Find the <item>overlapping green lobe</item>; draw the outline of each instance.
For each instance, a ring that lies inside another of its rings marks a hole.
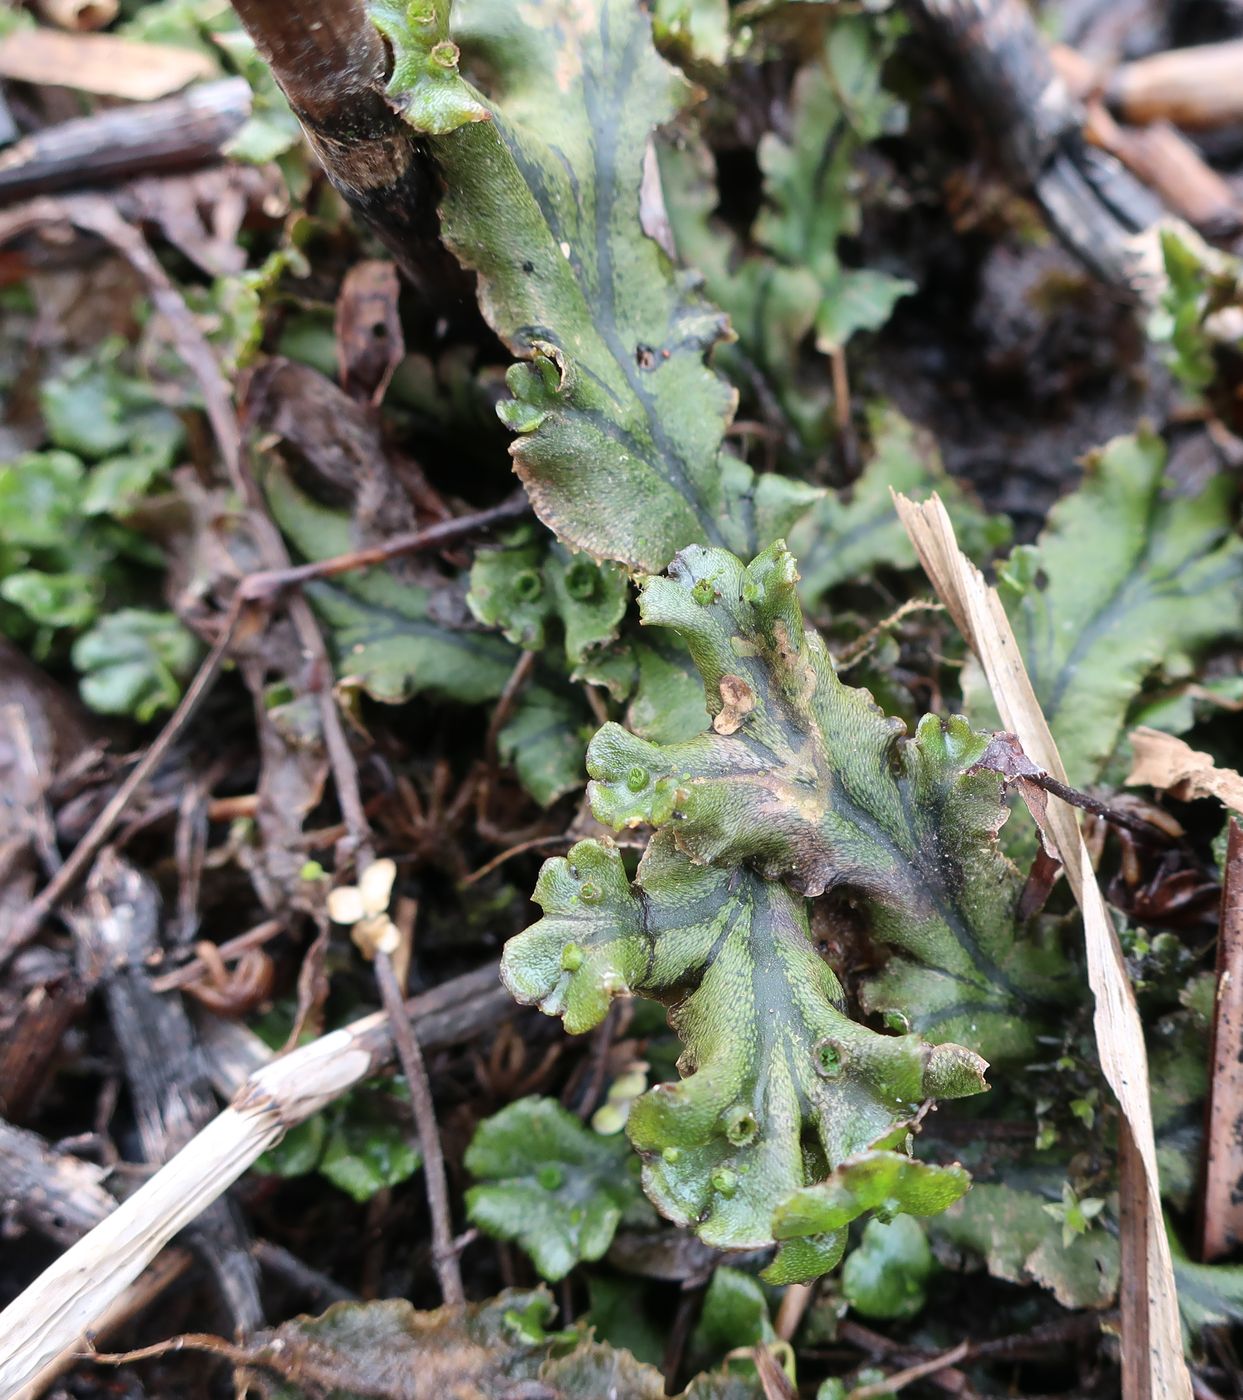
[[[480,550],[471,569],[468,602],[473,613],[484,625],[499,627],[508,640],[529,650],[543,651],[548,624],[555,619],[562,629],[567,664],[580,665],[586,652],[613,639],[629,600],[626,576],[615,564],[600,564],[584,554],[573,554],[562,545],[523,527],[504,547]]]
[[[605,1254],[622,1219],[641,1224],[652,1214],[628,1169],[635,1165],[621,1140],[594,1133],[554,1100],[532,1096],[514,1102],[481,1123],[465,1155],[465,1166],[480,1183],[467,1190],[468,1218],[495,1237],[518,1241],[531,1256],[541,1274],[550,1281],[560,1280],[579,1260],[595,1260]]]
[[[915,569],[916,553],[893,507],[891,490],[921,499],[936,491],[947,508],[964,551],[972,558],[982,560],[1010,539],[1010,522],[1003,516],[987,515],[943,467],[932,435],[911,423],[890,406],[873,407],[868,416],[873,456],[846,496],[835,492],[824,495],[790,532],[789,544],[799,563],[801,598],[812,607],[832,588],[872,575],[879,569]]]
[[[773,1203],[888,1135],[900,1138],[922,1100],[982,1090],[982,1061],[959,1046],[932,1047],[916,1036],[877,1035],[847,1018],[841,986],[810,941],[803,901],[785,886],[748,872],[692,864],[665,831],[652,840],[632,888],[616,849],[595,841],[580,842],[567,857],[546,862],[534,895],[546,917],[507,945],[502,965],[505,982],[520,1001],[537,1003],[577,1033],[600,1023],[613,997],[633,992],[665,1001],[684,1048],[678,1084],[656,1086],[632,1107],[627,1132],[644,1160],[644,1187],[663,1213],[721,1247],[747,1247],[769,1242]]]
[[[447,189],[441,207],[443,237],[461,261],[478,273],[481,310],[504,341],[524,359],[506,377],[514,399],[501,407],[504,422],[520,435],[511,452],[538,515],[565,541],[600,557],[647,569],[661,568],[688,541],[702,540],[746,551],[781,533],[816,494],[804,485],[771,475],[757,479],[746,465],[720,450],[734,406],[733,390],[705,364],[705,353],[727,334],[725,319],[642,231],[639,194],[648,139],[689,98],[689,85],[652,47],[649,18],[629,0],[468,0],[456,7],[450,40],[447,3],[408,6],[382,0],[371,11],[395,50],[392,90],[411,124],[426,135]],[[486,76],[487,99],[458,76],[458,47],[470,70]]]
[[[999,575],[999,589],[1036,691],[1072,783],[1085,786],[1096,780],[1118,741],[1130,705],[1148,674],[1159,665],[1174,671],[1197,649],[1236,627],[1243,601],[1243,545],[1231,526],[1232,481],[1221,473],[1196,490],[1166,483],[1166,449],[1159,437],[1144,433],[1115,439],[1089,458],[1081,487],[1054,506],[1037,544],[1016,549]],[[993,706],[979,670],[969,667],[964,684],[974,713],[988,715]]]
[[[679,849],[696,862],[749,869],[810,896],[833,890],[853,905],[873,936],[901,950],[865,992],[869,1008],[896,1013],[906,1025],[933,1040],[958,1040],[992,1059],[1019,1055],[1032,1045],[1034,1006],[1058,993],[1059,956],[1015,939],[1018,875],[996,848],[995,836],[1005,817],[998,775],[977,769],[987,742],[962,719],[926,717],[908,739],[900,721],[884,717],[866,692],[843,685],[818,634],[804,628],[795,590],[797,572],[789,552],[777,544],[746,565],[724,551],[691,547],[676,558],[666,577],[649,578],[641,590],[641,614],[646,623],[671,627],[683,638],[703,678],[711,728],[685,744],[647,744],[615,725],[606,725],[589,746],[590,795],[597,818],[616,828],[646,824],[671,828]]]
[[[371,697],[386,703],[402,703],[416,693],[434,693],[469,704],[492,699],[501,693],[517,655],[502,638],[480,632],[469,624],[462,590],[445,577],[429,571],[424,578],[403,579],[385,567],[349,572],[338,583],[314,582],[305,589],[329,628],[342,679],[360,685]],[[280,528],[305,558],[317,560],[348,552],[356,546],[349,516],[318,503],[299,489],[286,473],[273,465],[264,478],[268,504]]]
[[[839,1165],[827,1179],[799,1191],[784,1199],[775,1211],[774,1232],[780,1240],[836,1230],[871,1210],[883,1218],[891,1218],[899,1213],[921,1216],[937,1215],[963,1196],[970,1186],[970,1175],[959,1165],[944,1167],[918,1161],[898,1152],[877,1150],[852,1158]]]
[[[824,451],[832,430],[830,377],[824,364],[805,354],[809,335],[825,354],[841,348],[856,331],[875,330],[886,322],[898,298],[914,290],[913,283],[876,269],[845,266],[837,253],[842,236],[858,234],[862,217],[857,164],[861,150],[878,136],[902,130],[904,109],[881,85],[881,70],[901,26],[888,16],[843,14],[838,10],[827,25],[823,50],[797,72],[782,133],[766,132],[758,146],[765,200],[747,239],[740,239],[714,214],[720,201],[712,158],[705,144],[680,131],[659,148],[669,221],[680,258],[703,274],[709,296],[727,311],[740,344],[723,352],[720,360],[738,383],[748,383],[760,369],[803,448]]]

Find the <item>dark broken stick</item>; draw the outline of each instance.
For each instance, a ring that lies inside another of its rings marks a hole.
[[[0,1022],[0,1113],[19,1120],[27,1116],[53,1075],[62,1054],[61,1042],[69,1027],[77,1021],[87,1001],[89,990],[73,968],[72,961],[58,949],[38,949],[16,963],[8,976],[7,986],[14,999],[13,1011]]]
[[[1165,212],[1159,201],[1114,158],[1088,144],[1083,135],[1084,113],[1056,72],[1030,12],[1021,0],[906,0],[918,23],[945,53],[969,99],[976,125],[989,132],[1010,179],[1030,189],[1055,234],[1094,275],[1129,297],[1139,296],[1144,282],[1143,256],[1134,243],[1135,235],[1157,223]]]
[[[278,1278],[304,1295],[319,1309],[334,1303],[359,1301],[357,1294],[341,1285],[324,1273],[311,1267],[287,1249],[273,1242],[261,1239],[254,1242],[253,1251],[256,1259],[264,1271]]]
[[[363,0],[286,0],[279,5],[267,0],[233,0],[233,5],[286,96],[329,179],[364,222],[369,225],[425,300],[443,310],[461,309],[474,318],[474,300],[467,277],[441,245],[436,211],[437,185],[433,167],[408,127],[385,98],[389,61],[383,41],[368,17]]]
[[[916,1363],[875,1382],[855,1387],[848,1394],[848,1400],[873,1400],[904,1388],[907,1384],[955,1369],[956,1363],[967,1358],[970,1351],[970,1343],[964,1340],[952,1348],[928,1360]]]
[[[70,1245],[106,1217],[117,1204],[101,1183],[103,1170],[74,1156],[54,1151],[40,1135],[0,1121],[0,1204],[6,1216],[62,1245]]]
[[[121,178],[190,167],[219,158],[223,146],[251,115],[251,90],[245,79],[238,77],[194,86],[183,94],[150,103],[119,107],[56,125],[21,139],[0,155],[0,205],[69,188],[105,183]]]
[[[1142,127],[1118,125],[1098,100],[1088,105],[1085,132],[1088,139],[1120,160],[1172,210],[1208,237],[1227,238],[1237,232],[1243,219],[1243,199],[1223,177],[1207,163],[1193,144],[1163,119]]]
[[[5,647],[0,645],[0,944],[29,905],[40,866],[51,875],[59,863],[47,794],[65,743],[87,746],[85,731],[65,699],[46,676]],[[44,1089],[60,1050],[62,1037],[85,1003],[88,993],[61,950],[44,949],[34,952],[13,969],[6,981],[4,1010],[0,1017],[0,1112],[19,1121]]]
[[[1051,63],[1074,99],[1084,105],[1084,138],[1114,156],[1159,197],[1166,206],[1206,236],[1226,239],[1237,231],[1243,211],[1243,198],[1174,125],[1160,116],[1144,126],[1115,121],[1101,96],[1109,75],[1075,49],[1057,43],[1048,50]]]
[[[117,1041],[146,1161],[163,1165],[216,1116],[217,1111],[192,1026],[180,998],[156,995],[150,985],[149,962],[159,954],[159,899],[151,882],[107,852],[97,862],[88,890],[85,916],[75,920],[80,959],[102,987],[112,1029]],[[242,1217],[232,1202],[223,1196],[206,1208],[191,1230],[191,1244],[211,1269],[237,1330],[245,1334],[263,1325],[257,1271]]]

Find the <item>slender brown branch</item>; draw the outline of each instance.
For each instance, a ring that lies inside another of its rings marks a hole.
[[[879,638],[911,614],[924,611],[945,612],[944,604],[921,598],[912,598],[907,600],[891,613],[836,654],[834,658],[839,673],[855,665],[870,653]]]
[[[397,1053],[410,1089],[411,1101],[423,1157],[423,1171],[432,1223],[433,1259],[444,1302],[459,1307],[465,1300],[459,1260],[454,1240],[443,1154],[428,1075],[416,1033],[407,1012],[391,959],[381,951],[375,958],[375,975]]]
[[[251,600],[269,597],[284,589],[319,579],[374,566],[407,554],[444,547],[476,532],[529,513],[530,505],[525,493],[517,493],[496,506],[439,522],[419,530],[392,536],[380,544],[329,558],[283,569],[266,571],[249,575],[240,586],[241,595]]]
[[[1142,837],[1166,846],[1172,841],[1171,833],[1155,823],[1116,808],[1089,794],[1066,784],[1038,764],[1026,753],[1015,735],[1003,731],[992,734],[985,752],[974,767],[995,772],[1021,788],[1025,783],[1057,797],[1069,805],[1086,811],[1110,823],[1132,831]]]
[[[1062,783],[1047,773],[1023,775],[1036,786],[1068,803],[1092,814],[1113,825],[1119,826],[1147,839],[1165,845],[1170,844],[1171,839],[1169,833],[1153,823],[1112,806],[1089,794]]]
[[[860,451],[858,440],[852,421],[851,394],[845,348],[840,345],[833,348],[829,354],[833,392],[833,411],[840,454],[843,468],[849,480],[856,478],[861,470]]]
[[[951,1367],[968,1356],[971,1350],[970,1342],[964,1340],[952,1348],[931,1359],[915,1364],[875,1382],[852,1389],[847,1400],[868,1400],[896,1391],[917,1380],[934,1375]]]
[[[254,1355],[251,1350],[237,1346],[218,1336],[198,1333],[182,1335],[144,1347],[117,1353],[106,1353],[87,1350],[80,1353],[81,1357],[99,1364],[119,1367],[140,1361],[159,1358],[187,1350],[200,1351],[230,1361],[239,1366],[253,1365]]]
[[[886,1359],[893,1364],[903,1361],[907,1366],[931,1359],[926,1353],[905,1345],[847,1318],[838,1327],[838,1338],[863,1351],[868,1357]],[[964,1377],[959,1371],[949,1367],[928,1376],[929,1383],[950,1394],[961,1394]]]
[[[535,668],[537,653],[530,651],[523,651],[506,681],[492,714],[485,737],[485,758],[490,770],[494,770],[498,761],[498,745],[500,733],[509,719],[516,700]]]
[[[320,679],[316,695],[324,741],[342,814],[349,836],[349,843],[358,862],[364,867],[374,859],[371,843],[371,829],[363,805],[356,767],[329,678],[333,673],[331,662],[317,622],[309,604],[302,595],[289,599],[289,613],[301,645],[308,655]]]
[[[563,833],[537,837],[522,841],[508,848],[465,877],[461,883],[470,885],[478,882],[510,859],[528,851],[561,845],[567,848],[573,844],[573,838]]]
[[[286,929],[286,921],[282,919],[269,919],[219,945],[213,945],[221,962],[232,960],[251,950],[261,947]],[[151,979],[151,990],[158,994],[185,988],[211,975],[211,970],[199,956],[192,961],[163,975]]]
[[[310,1300],[320,1306],[338,1302],[358,1302],[357,1295],[337,1282],[322,1271],[314,1268],[282,1246],[264,1239],[257,1239],[252,1243],[251,1252],[263,1270],[275,1275],[301,1292]]]

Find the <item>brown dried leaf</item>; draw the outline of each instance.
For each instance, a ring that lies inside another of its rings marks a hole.
[[[374,408],[380,404],[396,369],[405,354],[404,338],[398,309],[399,283],[396,266],[390,262],[374,260],[357,263],[346,275],[336,304],[335,325],[339,379],[342,387],[351,398]]]
[[[721,677],[718,687],[723,701],[722,710],[713,718],[712,727],[717,734],[728,736],[736,732],[746,715],[754,709],[756,701],[754,693],[745,681],[739,676],[728,674]]]
[[[67,33],[49,29],[17,30],[0,42],[0,76],[19,82],[67,87],[80,91],[134,101],[149,101],[176,92],[196,79],[214,77],[218,69],[209,56],[192,50],[146,43],[108,34]]]
[[[247,254],[238,241],[244,223],[255,216],[278,217],[288,208],[281,177],[275,166],[256,166],[228,163],[171,175],[154,175],[129,181],[114,192],[117,203],[127,220],[145,225],[154,224],[173,246],[211,276],[224,276],[239,272],[245,267]]]
[[[1180,738],[1141,726],[1129,734],[1133,752],[1132,769],[1125,782],[1131,786],[1145,785],[1166,791],[1179,800],[1186,801],[1213,796],[1236,812],[1243,813],[1243,776],[1234,770],[1217,767],[1210,754],[1194,750]]]
[[[394,473],[373,414],[312,367],[274,356],[260,365],[251,376],[244,394],[244,415],[252,430],[278,435],[287,454],[291,448],[327,488],[329,499],[352,502],[357,547],[415,527],[415,515],[411,500]]]

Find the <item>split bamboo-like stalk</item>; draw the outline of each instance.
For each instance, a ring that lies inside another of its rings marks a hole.
[[[1089,979],[1095,999],[1094,1029],[1101,1067],[1121,1107],[1120,1238],[1122,1271],[1120,1301],[1123,1393],[1129,1400],[1191,1400],[1192,1388],[1183,1353],[1173,1266],[1162,1213],[1143,1030],[1117,934],[1106,907],[1073,808],[1051,796],[1042,825],[1055,846],[1083,917]],[[982,666],[1004,726],[1016,735],[1029,759],[1064,784],[1068,778],[998,594],[959,549],[950,519],[937,495],[921,506],[896,494],[898,512],[929,579]]]
[[[57,1259],[0,1316],[0,1396],[11,1397],[99,1322],[109,1308],[178,1232],[193,1221],[289,1130],[392,1061],[393,1043],[386,1014],[377,1013],[278,1058],[251,1074],[228,1107],[110,1215]],[[513,1006],[492,965],[449,982],[406,1004],[424,1046],[452,1044],[499,1023]]]
[[[1238,1184],[1243,1178],[1243,1142],[1238,1128],[1243,1114],[1243,828],[1233,816],[1229,822],[1220,919],[1211,1080],[1210,1087],[1201,1254],[1207,1263],[1227,1255],[1243,1242],[1243,1202],[1239,1198]]]

